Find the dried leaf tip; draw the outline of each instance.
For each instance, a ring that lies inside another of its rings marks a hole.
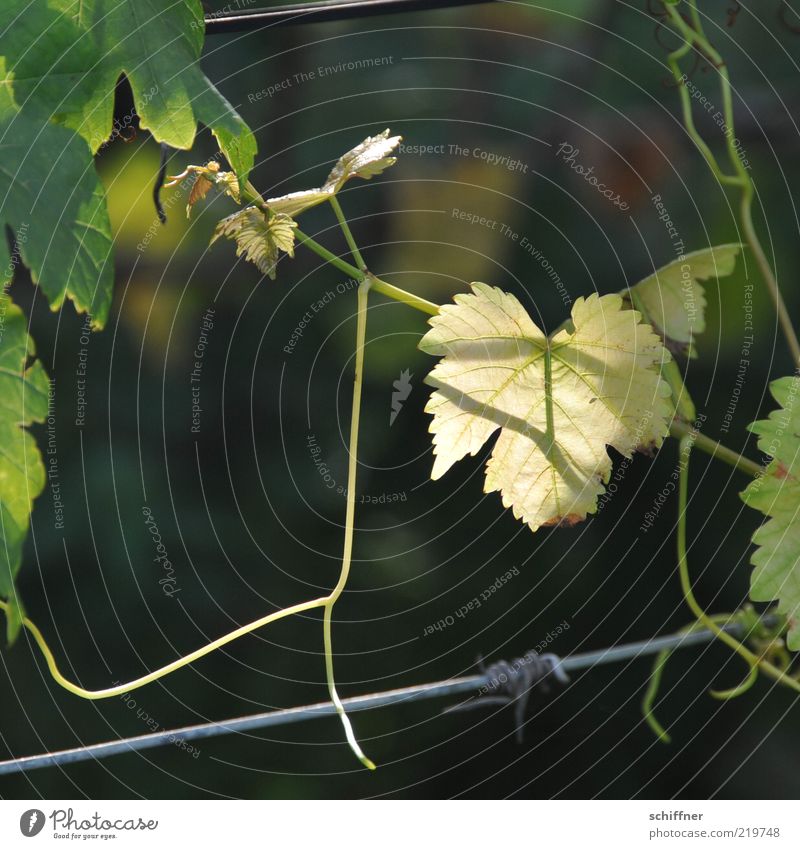
[[[221,171],[219,162],[212,160],[203,166],[189,165],[184,171],[177,175],[168,177],[169,182],[165,183],[166,188],[177,186],[194,173],[195,178],[191,188],[186,207],[187,217],[190,217],[193,206],[199,201],[204,199],[212,187],[216,185],[224,193],[228,195],[236,202],[240,202],[239,182],[237,176],[232,172]]]

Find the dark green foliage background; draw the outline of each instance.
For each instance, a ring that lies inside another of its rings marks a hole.
[[[304,251],[282,265],[274,285],[234,258],[229,244],[204,252],[213,221],[231,209],[228,200],[214,201],[187,231],[177,202],[166,231],[138,252],[154,213],[148,199],[158,148],[142,134],[126,145],[119,139],[99,155],[117,233],[117,294],[108,328],[90,340],[87,426],[75,428],[75,375],[82,319],[66,308],[57,322],[25,279],[14,284],[13,296],[33,317],[32,333],[57,386],[58,456],[67,517],[66,536],[54,530],[50,496],[39,498],[20,584],[27,606],[71,676],[90,688],[129,680],[273,608],[321,593],[338,575],[344,499],[323,487],[305,442],[313,432],[336,481],[344,485],[356,295],[341,295],[316,315],[291,357],[282,348],[311,303],[343,280]],[[517,176],[471,157],[406,155],[381,179],[346,190],[341,199],[373,271],[432,300],[444,301],[474,278],[512,290],[551,331],[567,312],[542,266],[505,235],[452,220],[454,206],[501,220],[538,245],[573,296],[616,291],[674,257],[650,195],[661,193],[690,249],[737,239],[731,208],[677,122],[678,105],[645,4],[570,2],[553,11],[502,4],[336,24],[291,27],[207,40],[204,69],[252,127],[261,147],[252,181],[268,195],[317,185],[337,155],[387,125],[409,144],[451,144],[509,154],[530,166]],[[406,501],[359,507],[355,573],[336,613],[337,671],[343,696],[465,674],[479,656],[512,658],[534,646],[564,619],[571,627],[551,647],[561,655],[668,632],[686,624],[674,558],[675,495],[647,534],[638,527],[675,466],[677,446],[669,441],[653,460],[638,457],[599,516],[578,527],[531,534],[482,489],[479,457],[432,485],[422,377],[432,363],[415,349],[425,325],[422,315],[374,297],[364,396],[361,490],[370,494],[406,492]],[[731,686],[744,671],[722,648],[684,651],[668,666],[659,713],[675,742],[661,746],[641,721],[639,702],[650,669],[647,659],[587,672],[548,704],[534,704],[523,745],[515,744],[509,711],[441,715],[438,701],[381,710],[354,718],[361,741],[381,768],[370,775],[353,760],[336,721],[320,721],[253,736],[203,741],[198,759],[175,747],[0,780],[3,797],[307,797],[416,796],[797,797],[800,787],[794,762],[800,718],[789,693],[760,682],[746,697],[722,706],[705,695],[708,686]],[[320,623],[317,614],[285,621],[134,695],[136,709],[120,701],[88,703],[57,690],[24,637],[0,659],[0,758],[147,732],[144,713],[165,728],[326,699]],[[770,224],[767,236],[790,308],[797,315],[796,127],[798,38],[766,8],[756,20],[744,15],[716,41],[729,61],[743,141]],[[758,458],[744,425],[771,409],[766,381],[791,369],[765,295],[756,285],[754,353],[729,434],[719,432],[737,377],[746,273],[741,263],[732,279],[708,286],[708,328],[687,378],[709,435]],[[691,563],[699,599],[712,611],[732,610],[747,598],[749,537],[760,520],[738,500],[747,480],[720,464],[695,456]],[[216,299],[216,322],[204,360],[202,432],[192,435],[189,375],[202,315]],[[391,55],[392,63],[370,71],[344,71],[250,102],[248,94],[324,64]],[[631,217],[610,205],[554,154],[564,140],[629,202]],[[180,594],[166,598],[141,510],[150,506],[174,563]],[[476,612],[425,638],[425,627],[454,612],[513,566],[520,573]],[[414,374],[412,394],[389,429],[392,383],[406,367]],[[303,219],[303,229],[345,250],[326,209]],[[176,154],[174,171],[214,150],[206,133],[192,155]],[[697,70],[693,80],[714,98],[713,73]],[[116,113],[130,110],[122,90]]]

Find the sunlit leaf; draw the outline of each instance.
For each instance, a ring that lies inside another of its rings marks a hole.
[[[111,231],[103,191],[93,165],[92,157],[86,142],[66,128],[54,125],[36,111],[18,109],[7,90],[0,84],[0,145],[3,151],[0,172],[0,225],[7,225],[15,235],[19,255],[55,310],[68,296],[78,309],[91,314],[94,326],[101,327],[107,319],[113,293],[113,263],[111,259]],[[6,283],[16,267],[8,252],[6,238],[0,240],[0,283]],[[0,75],[4,61],[0,56]]]
[[[219,222],[212,238],[212,243],[221,237],[235,240],[237,244],[236,256],[244,255],[245,259],[255,264],[263,274],[275,280],[277,263],[281,252],[287,253],[292,258],[294,254],[294,243],[296,223],[289,216],[282,214],[267,215],[256,207],[250,206],[231,215]]]
[[[670,357],[653,330],[640,322],[639,313],[624,308],[620,295],[593,296],[575,301],[570,326],[547,338],[513,295],[480,283],[473,283],[472,294],[459,295],[430,320],[431,328],[420,343],[421,350],[443,358],[425,380],[435,389],[425,409],[431,414],[435,459],[432,476],[436,480],[467,454],[475,455],[494,432],[501,430],[486,469],[485,492],[500,491],[504,504],[534,530],[543,525],[576,522],[593,513],[612,468],[608,445],[628,457],[636,450],[659,446],[668,430],[670,388],[659,376],[660,365]]]
[[[388,155],[402,140],[401,136],[389,137],[389,128],[380,134],[366,139],[339,159],[322,187],[308,190],[299,191],[267,200],[266,205],[275,212],[295,217],[303,212],[328,200],[339,191],[348,180],[354,177],[366,179],[381,173],[396,162],[396,158]]]
[[[251,168],[256,150],[254,136],[235,110],[203,74],[198,62],[203,47],[205,28],[200,0],[80,0],[3,0],[4,23],[0,30],[0,55],[6,56],[6,68],[0,76],[0,84],[12,89],[17,103],[40,107],[42,112],[83,135],[94,153],[113,133],[114,88],[123,73],[130,82],[141,127],[150,131],[156,139],[177,148],[188,149],[193,145],[198,120],[210,128],[235,171],[243,180]]]
[[[686,351],[693,337],[705,330],[705,311],[706,303],[704,289],[699,281],[715,277],[725,277],[733,272],[737,255],[743,247],[739,244],[726,244],[693,252],[662,267],[622,294],[632,296],[634,306],[642,311],[645,317],[664,338],[666,346],[675,352]]]
[[[769,518],[753,535],[752,540],[757,547],[751,558],[754,569],[751,576],[750,596],[752,600],[766,602],[778,600],[778,611],[786,615],[789,623],[787,643],[791,650],[800,651],[800,376],[780,378],[770,384],[770,391],[781,408],[771,412],[768,419],[756,421],[748,429],[758,435],[758,448],[772,459],[763,476],[753,480],[741,495],[745,503]]]
[[[332,196],[334,191],[324,188],[299,191],[267,200],[266,205],[276,213],[282,213],[294,217],[305,211],[326,201]]]
[[[390,155],[402,140],[401,136],[390,137],[388,128],[376,136],[369,137],[340,158],[330,173],[325,183],[325,187],[332,187],[334,192],[338,191],[348,180],[354,177],[368,179],[383,172],[387,168],[395,164],[396,158]]]
[[[33,342],[27,333],[26,320],[21,310],[4,293],[0,298],[1,321],[0,326],[0,596],[8,600],[11,606],[11,614],[8,618],[8,638],[13,641],[21,625],[22,607],[13,583],[20,567],[23,545],[27,535],[32,502],[41,492],[45,483],[45,470],[39,450],[33,437],[24,428],[36,422],[42,422],[47,418],[49,381],[39,360],[29,365],[29,360],[35,353]]]

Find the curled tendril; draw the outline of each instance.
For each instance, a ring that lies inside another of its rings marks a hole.
[[[727,25],[729,28],[734,26],[737,20],[738,16],[742,9],[741,3],[735,0],[734,4],[728,8],[727,12],[728,16]]]
[[[672,647],[661,651],[655,658],[651,672],[649,683],[642,700],[643,717],[660,741],[667,744],[671,743],[671,737],[655,716],[654,707],[659,691],[664,670],[674,650]],[[758,628],[765,629],[764,621],[748,606],[734,613],[717,614],[708,618],[716,625],[740,624],[748,637]],[[716,699],[725,700],[742,695],[754,684],[758,674],[758,665],[748,662],[749,670],[748,676],[742,684],[728,690],[718,691],[710,690],[709,694]],[[689,635],[706,627],[704,623],[697,621],[679,630],[676,635]]]
[[[671,737],[655,716],[654,706],[659,690],[664,669],[673,649],[663,649],[656,657],[652,669],[649,683],[642,701],[642,712],[645,720],[661,742],[668,744],[671,742]]]

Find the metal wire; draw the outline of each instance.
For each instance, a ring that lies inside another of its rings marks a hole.
[[[321,2],[308,2],[275,7],[270,9],[258,9],[251,12],[217,16],[213,13],[206,15],[206,34],[213,35],[260,29],[269,26],[328,22],[391,13],[406,13],[485,3],[494,0],[321,0]]]
[[[0,775],[24,772],[47,767],[59,766],[195,740],[262,729],[336,715],[336,708],[331,702],[325,702],[307,706],[278,710],[222,721],[189,726],[76,748],[0,762]],[[664,649],[680,649],[710,642],[715,637],[711,631],[703,630],[683,635],[669,635],[569,656],[560,660],[560,668],[566,671],[577,671],[655,654]],[[344,708],[351,712],[477,691],[493,684],[490,673],[475,675],[343,699]],[[737,622],[723,628],[730,633],[741,636],[744,627]]]

